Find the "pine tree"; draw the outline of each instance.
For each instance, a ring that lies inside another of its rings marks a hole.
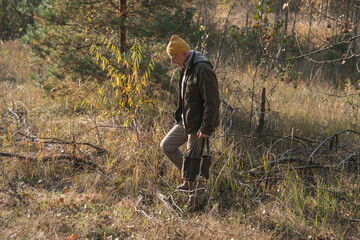
[[[188,1],[170,0],[135,1],[131,0],[107,0],[102,1],[80,0],[43,0],[42,4],[35,10],[34,16],[35,22],[23,39],[25,43],[29,44],[37,57],[48,65],[50,75],[62,80],[67,79],[82,82],[88,80],[103,80],[107,78],[102,70],[96,63],[94,57],[89,55],[89,49],[92,44],[99,44],[105,38],[123,51],[129,50],[135,40],[146,42],[150,49],[158,42],[167,42],[171,34],[182,34],[191,37],[195,31],[192,22],[194,11]],[[121,71],[122,67],[116,65],[116,58],[109,57],[109,61],[114,61],[114,65]]]
[[[42,0],[0,0],[0,40],[7,40],[17,38],[23,35],[26,31],[27,25],[33,23],[33,16],[32,11],[25,11],[25,8],[29,9],[34,6],[38,6]]]

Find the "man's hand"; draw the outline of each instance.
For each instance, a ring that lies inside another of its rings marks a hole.
[[[198,130],[197,135],[199,138],[205,138],[209,137],[209,136],[199,131]]]

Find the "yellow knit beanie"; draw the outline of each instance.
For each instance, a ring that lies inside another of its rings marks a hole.
[[[186,53],[190,48],[188,44],[182,39],[176,35],[173,35],[171,38],[169,43],[167,47],[167,53],[170,54],[175,54]]]

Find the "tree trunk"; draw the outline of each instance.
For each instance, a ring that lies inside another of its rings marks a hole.
[[[278,6],[277,5],[276,9],[274,21],[274,27],[278,26],[277,25],[277,23],[279,19],[280,11],[280,7]],[[278,30],[276,30],[275,33],[275,39],[279,38],[278,37]]]
[[[335,10],[334,15],[335,13],[334,18],[334,22],[332,30],[333,30],[332,37],[332,41],[335,42],[336,40],[336,35],[337,21],[337,13]]]
[[[2,0],[2,10],[4,15],[3,18],[3,25],[1,30],[2,34],[1,38],[4,40],[6,40],[8,37],[8,29],[9,31],[8,24],[8,14],[7,9],[8,5],[7,0]]]
[[[288,22],[289,8],[290,7],[287,7],[285,13],[284,28],[284,34],[286,37],[287,32]]]
[[[292,31],[292,35],[295,35],[295,28],[297,15],[297,11],[295,12],[294,13],[294,18]]]
[[[359,33],[357,33],[358,26],[356,25],[358,25],[359,9],[359,2],[360,4],[359,0],[355,0],[357,8],[356,6],[355,17],[354,26],[353,35],[354,36],[355,36]],[[353,52],[356,53],[356,43],[357,39],[354,39],[352,45],[353,43]]]
[[[206,0],[203,0],[204,13],[203,14],[203,26],[206,27],[206,21],[207,13],[207,9]]]
[[[349,19],[349,15],[350,16],[349,14],[350,8],[350,0],[348,0],[347,3],[346,18],[346,23]]]
[[[330,37],[331,33],[331,29],[329,30],[327,26],[329,25],[331,26],[330,20],[328,19],[327,18],[327,17],[324,18],[328,20],[325,21],[327,21],[326,26],[327,24],[325,34],[325,39],[330,39],[333,37]],[[327,15],[325,16],[330,16],[330,7],[331,1],[329,0],[327,2],[325,14]],[[328,29],[329,31],[329,37],[328,34]]]
[[[354,10],[357,9],[356,6],[356,0],[353,0],[352,4],[351,19],[351,23],[354,23],[355,19],[354,21]]]
[[[328,0],[326,5],[325,12],[326,16],[324,16],[324,19],[328,19],[326,18],[331,15],[329,14],[330,12],[330,10],[331,0]]]
[[[246,15],[246,21],[245,32],[245,36],[247,36],[248,30],[248,26],[249,22],[248,24],[249,14],[249,10],[250,0],[247,0]]]
[[[310,6],[311,9],[310,10],[309,28],[308,39],[308,49],[310,49],[310,43],[311,33],[312,21],[313,5],[312,3]]]
[[[257,132],[257,134],[259,134],[260,135],[264,126],[265,122],[264,117],[265,119],[265,112],[266,96],[266,91],[265,86],[262,90],[261,97],[261,107],[259,121]]]
[[[126,41],[127,43],[126,34],[126,28],[125,23],[127,15],[126,16],[127,6],[127,0],[121,0],[120,3],[120,18],[121,22],[120,31],[120,48],[121,52],[125,52],[126,50]]]

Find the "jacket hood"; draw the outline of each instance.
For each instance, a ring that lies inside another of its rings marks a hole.
[[[194,64],[196,64],[200,62],[205,62],[210,63],[210,62],[205,56],[198,52],[193,52],[195,53]]]
[[[194,50],[192,58],[194,59],[191,59],[192,64],[190,64],[189,68],[190,68],[197,64],[198,63],[202,62],[203,63],[207,63],[211,65],[212,66],[211,62],[202,54],[199,52],[195,52]]]

